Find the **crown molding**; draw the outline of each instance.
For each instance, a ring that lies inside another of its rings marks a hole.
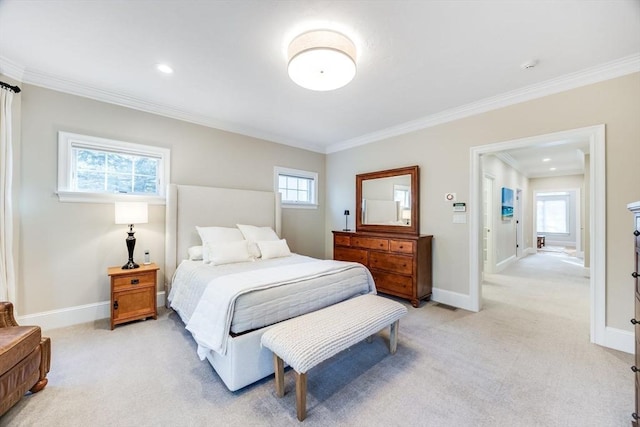
[[[37,70],[26,69],[4,57],[0,56],[0,73],[21,82],[91,99],[217,129],[324,154],[329,154],[405,134],[523,102],[640,71],[640,53],[639,53],[577,72],[478,101],[391,127],[323,147],[316,144],[311,144],[292,140],[281,135],[267,133],[256,129],[235,123],[225,122],[190,112],[186,109],[147,101],[120,93],[80,83],[69,79],[65,79]]]
[[[552,79],[536,84],[454,108],[395,126],[341,142],[329,145],[326,150],[327,154],[348,149],[427,128],[508,106],[599,82],[619,77],[636,72],[640,72],[640,53],[627,56],[610,62]]]
[[[0,56],[0,73],[24,83],[103,102],[183,121],[204,126],[268,141],[325,154],[324,148],[317,145],[303,143],[285,138],[281,135],[267,133],[253,128],[229,122],[225,122],[209,117],[189,112],[186,108],[151,102],[111,90],[108,90],[52,75],[48,73],[32,69],[26,70],[4,57]]]

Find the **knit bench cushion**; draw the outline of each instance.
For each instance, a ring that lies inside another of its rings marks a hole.
[[[376,295],[366,294],[314,312],[279,323],[264,333],[261,339],[262,345],[270,349],[296,371],[300,373],[305,373],[316,365],[385,328],[406,314],[408,309],[398,302]]]

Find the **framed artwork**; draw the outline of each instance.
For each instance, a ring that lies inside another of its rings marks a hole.
[[[512,189],[506,187],[502,187],[502,208],[501,213],[503,222],[504,220],[509,221],[513,216],[513,204],[514,198]]]

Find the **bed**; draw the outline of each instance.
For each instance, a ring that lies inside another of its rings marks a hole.
[[[203,244],[195,227],[235,228],[237,224],[248,224],[247,227],[271,229],[281,237],[281,222],[279,194],[270,192],[170,184],[168,188],[166,222],[165,275],[171,280],[167,284],[168,305],[176,311],[196,341],[198,356],[211,364],[229,390],[234,391],[253,383],[273,373],[272,354],[260,345],[261,335],[275,323],[319,309],[362,294],[375,293],[375,287],[369,271],[360,264],[329,260],[320,260],[296,254],[280,254],[266,251],[268,242],[258,242],[264,256],[251,261],[227,263],[213,266],[198,260],[188,260],[189,249]]]

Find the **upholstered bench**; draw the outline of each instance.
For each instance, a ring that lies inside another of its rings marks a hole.
[[[307,371],[323,361],[359,342],[370,337],[390,325],[390,353],[395,354],[397,346],[397,335],[399,319],[407,313],[407,308],[400,303],[376,295],[366,294],[311,313],[279,323],[265,332],[261,339],[262,345],[274,352],[275,381],[276,395],[280,397],[284,396],[284,362],[292,367],[296,377],[296,403],[298,420],[303,421],[306,416],[306,405]]]

